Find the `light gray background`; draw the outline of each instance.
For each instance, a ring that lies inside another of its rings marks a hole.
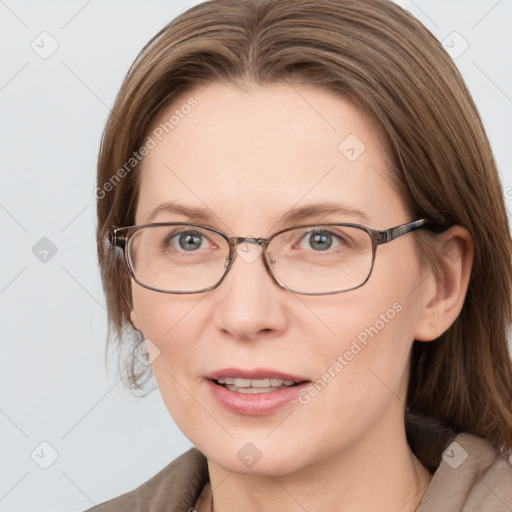
[[[108,375],[103,364],[106,316],[96,260],[95,239],[95,165],[102,129],[126,71],[142,46],[167,22],[198,1],[59,1],[48,2],[0,0],[0,44],[2,61],[0,79],[2,185],[0,191],[0,217],[3,237],[0,271],[0,301],[2,348],[0,363],[1,395],[2,466],[0,476],[0,511],[80,511],[138,486],[192,445],[172,422],[157,392],[139,401],[122,389],[114,374]],[[444,1],[399,1],[441,40],[447,40],[484,119],[501,172],[508,209],[512,212],[512,65],[512,0]],[[32,252],[48,249],[47,237],[57,249],[56,255],[49,251],[44,263]],[[31,46],[33,41],[39,52],[51,50],[52,39],[59,44],[55,52],[44,60]],[[40,468],[54,459],[53,450],[59,455],[48,469]]]

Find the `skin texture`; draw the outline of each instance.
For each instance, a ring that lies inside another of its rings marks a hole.
[[[421,267],[411,233],[378,248],[373,274],[364,287],[345,293],[320,296],[297,295],[280,288],[267,274],[261,256],[249,263],[239,256],[219,288],[202,294],[180,295],[153,292],[133,283],[132,324],[161,351],[151,366],[164,401],[177,425],[208,460],[215,510],[275,511],[316,510],[414,510],[432,477],[413,455],[406,442],[403,417],[412,340],[433,341],[454,322],[462,307],[472,261],[472,241],[466,230],[456,226],[439,237],[443,244],[445,277],[436,279],[429,269]],[[383,230],[412,220],[391,181],[389,155],[375,124],[347,101],[314,87],[283,84],[251,88],[249,93],[223,83],[189,92],[160,113],[153,126],[167,119],[193,95],[199,104],[144,158],[135,223],[146,223],[153,208],[170,201],[206,209],[211,218],[200,221],[234,236],[267,236],[283,227],[281,217],[292,208],[323,202],[341,203],[366,214],[366,220],[353,215],[310,216],[306,222],[356,222]],[[351,345],[352,341],[397,302],[402,308],[307,405],[294,401],[272,414],[255,417],[239,415],[222,408],[211,397],[204,375],[222,368],[271,368],[316,381]],[[366,145],[363,153],[352,162],[337,147],[351,133]],[[258,448],[262,458],[250,469],[236,455],[248,441]],[[151,221],[196,221],[180,214],[162,212]]]

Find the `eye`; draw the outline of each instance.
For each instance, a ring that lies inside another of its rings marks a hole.
[[[182,250],[190,252],[203,248],[208,248],[207,239],[205,235],[197,231],[189,231],[174,232],[166,236],[164,240],[164,246],[174,249]],[[206,243],[206,247],[202,245]]]
[[[312,249],[315,251],[326,251],[334,247],[338,247],[347,243],[341,236],[326,230],[314,230],[306,233],[299,243],[299,248]]]

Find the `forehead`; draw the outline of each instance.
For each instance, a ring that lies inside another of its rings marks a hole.
[[[284,84],[252,88],[247,91],[227,84],[215,84],[185,94],[163,110],[155,120],[148,134],[155,144],[142,161],[136,223],[144,223],[159,205],[170,202],[208,210],[222,229],[239,227],[261,229],[295,207],[304,207],[314,203],[338,203],[346,205],[348,209],[363,211],[376,227],[387,224],[387,219],[403,217],[402,204],[393,187],[390,172],[390,159],[377,126],[349,101],[312,86]],[[181,220],[162,211],[158,220]],[[340,218],[340,221],[355,221],[359,219]]]

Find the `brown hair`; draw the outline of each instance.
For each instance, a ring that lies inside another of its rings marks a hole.
[[[493,155],[477,110],[457,68],[434,36],[409,13],[388,0],[212,0],[191,8],[167,25],[144,47],[127,74],[105,128],[98,161],[97,248],[108,309],[110,342],[129,353],[120,359],[126,381],[134,389],[141,389],[151,376],[150,369],[139,364],[131,351],[142,338],[130,325],[131,293],[129,276],[121,259],[104,241],[109,227],[133,225],[138,188],[137,166],[125,167],[135,151],[142,146],[152,122],[163,107],[184,93],[219,81],[242,87],[283,82],[314,85],[348,99],[377,121],[393,155],[392,170],[399,191],[412,218],[428,218],[467,228],[474,239],[475,253],[471,279],[462,312],[449,330],[432,343],[413,342],[407,404],[410,411],[440,420],[452,430],[470,432],[490,440],[495,446],[507,450],[512,446],[512,381],[511,360],[507,345],[507,331],[511,322],[511,241],[503,195]],[[415,239],[436,271],[433,232],[416,232]]]

